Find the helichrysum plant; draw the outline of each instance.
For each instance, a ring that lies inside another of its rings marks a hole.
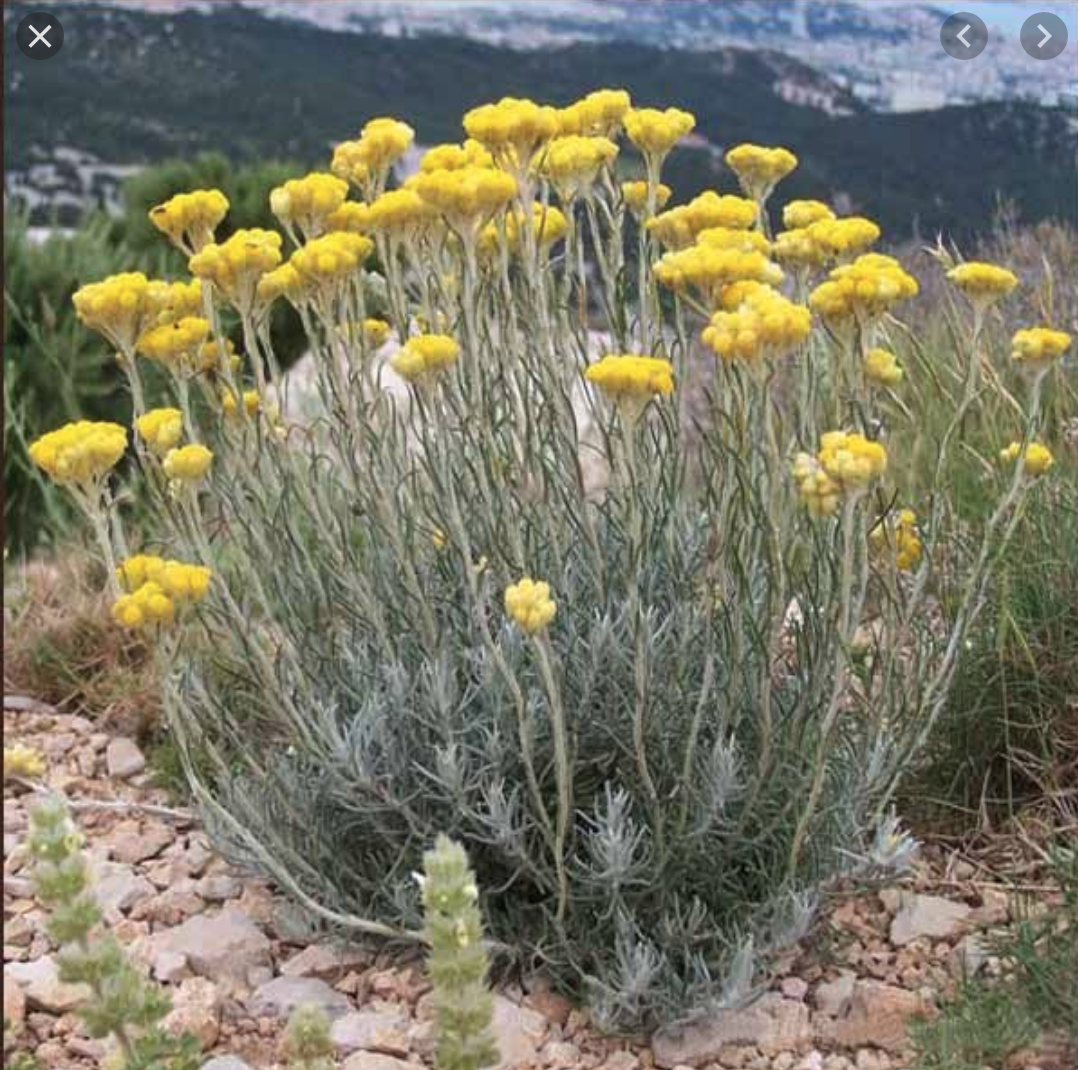
[[[330,1022],[325,1012],[319,1006],[307,1005],[298,1007],[290,1016],[285,1032],[283,1043],[283,1052],[288,1070],[333,1070],[335,1048],[330,1035]]]
[[[424,871],[420,878],[425,924],[425,934],[429,949],[428,970],[434,986],[436,1038],[435,1057],[438,1070],[480,1070],[500,1062],[491,1029],[493,1004],[487,978],[489,967],[479,906],[479,891],[463,847],[440,834],[433,849],[424,854]]]
[[[921,288],[904,264],[878,250],[880,227],[815,200],[772,204],[798,158],[789,148],[745,144],[729,151],[730,187],[671,206],[662,166],[696,124],[684,109],[640,107],[612,88],[562,108],[509,97],[464,115],[464,141],[428,149],[411,178],[394,186],[390,173],[414,140],[406,122],[376,117],[334,151],[329,168],[281,185],[271,203],[284,232],[243,229],[218,242],[222,199],[205,190],[154,209],[156,224],[189,258],[193,281],[163,282],[132,274],[89,283],[75,298],[80,317],[115,349],[132,386],[134,428],[76,423],[42,438],[34,459],[79,501],[112,568],[117,626],[139,630],[157,646],[168,715],[195,794],[218,840],[326,920],[363,934],[422,941],[422,905],[410,874],[439,830],[464,846],[481,879],[491,937],[581,993],[604,1023],[637,1026],[745,997],[774,949],[803,931],[829,881],[900,862],[910,849],[888,814],[895,791],[944,708],[957,659],[1019,516],[1065,468],[1044,403],[1071,341],[1054,323],[1011,323],[1009,351],[995,354],[1003,299],[1020,281],[1004,266],[951,263],[945,307],[958,344],[932,367],[904,365],[911,342],[900,318]],[[268,331],[276,303],[293,305],[308,332],[318,404],[298,419]],[[128,547],[114,487],[125,448],[144,472],[161,521],[140,554]],[[946,483],[956,471],[983,482],[996,505],[977,532],[955,527]],[[173,404],[147,413],[141,383],[146,360],[165,365],[176,389]],[[981,457],[962,442],[962,427],[990,403],[1000,439]],[[944,426],[921,427],[915,398],[943,389],[952,407]],[[909,478],[914,449],[936,458],[928,485]]]
[[[67,984],[86,984],[89,995],[78,1011],[91,1038],[110,1038],[116,1045],[108,1064],[119,1070],[191,1070],[199,1065],[199,1044],[191,1037],[174,1038],[163,1031],[160,1024],[171,1008],[166,992],[138,972],[112,934],[101,929],[102,914],[94,898],[87,860],[82,851],[82,837],[71,820],[65,803],[57,797],[49,797],[31,810],[30,855],[35,859],[34,882],[37,898],[50,911],[46,931],[59,948],[58,961],[60,979]]]

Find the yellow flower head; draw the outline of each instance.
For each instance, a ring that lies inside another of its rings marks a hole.
[[[66,425],[35,440],[29,448],[30,458],[58,484],[85,487],[94,485],[110,472],[124,454],[127,444],[127,432],[121,425],[108,422],[78,421]]]
[[[364,202],[350,201],[345,201],[325,219],[325,231],[332,232],[366,233],[370,228],[370,215],[368,206]]]
[[[865,378],[870,383],[877,386],[894,388],[900,384],[904,376],[904,372],[895,355],[890,351],[880,348],[872,348],[865,356],[863,364]]]
[[[494,169],[474,166],[450,170],[421,172],[410,180],[409,187],[427,204],[445,219],[450,228],[465,240],[473,240],[481,226],[507,206],[517,192],[517,181],[510,175]]]
[[[631,107],[630,95],[626,90],[600,89],[590,93],[583,98],[557,111],[558,134],[611,138],[615,137]]]
[[[551,590],[548,583],[524,577],[517,583],[506,588],[504,598],[506,612],[523,631],[530,635],[536,634],[546,628],[556,616],[557,604],[550,596]]]
[[[149,220],[189,257],[214,240],[214,231],[229,210],[229,202],[221,191],[214,189],[180,193],[149,211]]]
[[[629,138],[642,154],[660,161],[672,150],[677,143],[695,128],[695,118],[691,113],[675,108],[660,109],[652,108],[631,108],[624,116],[625,131]]]
[[[1037,442],[1031,442],[1024,453],[1024,472],[1029,475],[1035,477],[1045,474],[1054,464],[1054,458],[1048,448]],[[1008,447],[1000,452],[1000,460],[1005,463],[1013,463],[1018,459],[1022,452],[1021,444],[1013,441]]]
[[[540,174],[549,179],[563,201],[570,202],[579,195],[588,194],[603,168],[611,164],[618,154],[618,146],[607,137],[571,134],[552,139],[536,163]]]
[[[1008,269],[990,263],[980,262],[969,262],[958,265],[947,272],[948,279],[968,297],[974,304],[987,307],[1009,294],[1018,284],[1017,276]]]
[[[453,364],[459,356],[459,345],[451,336],[436,334],[421,334],[408,339],[391,361],[392,367],[403,377],[411,382],[421,381]]]
[[[622,182],[621,189],[623,198],[629,209],[637,219],[642,219],[647,215],[648,205],[649,182],[642,180]],[[662,210],[671,196],[671,188],[663,183],[657,183],[655,190],[655,210]]]
[[[222,244],[210,243],[190,259],[189,265],[191,272],[199,278],[208,279],[241,314],[249,314],[254,308],[258,283],[262,276],[280,265],[282,240],[279,233],[256,228],[238,230]]]
[[[556,109],[538,104],[531,100],[506,97],[496,103],[489,103],[470,110],[464,117],[463,124],[468,135],[489,150],[498,164],[520,178],[529,170],[537,150],[558,132],[558,118]]]
[[[367,346],[374,350],[380,349],[387,341],[391,332],[390,324],[383,319],[368,317],[362,322],[362,333]]]
[[[183,423],[182,414],[179,409],[166,407],[151,410],[135,420],[135,428],[141,438],[157,455],[163,455],[178,444],[183,434]]]
[[[421,173],[464,169],[472,167],[494,168],[494,160],[491,154],[477,141],[468,138],[462,145],[452,144],[437,145],[428,150],[420,160],[419,169]]]
[[[243,413],[248,417],[252,418],[257,415],[261,408],[261,397],[258,391],[253,389],[249,389],[242,392]],[[221,391],[220,398],[222,412],[226,418],[233,419],[237,417],[240,411],[236,396],[234,392],[227,388]]]
[[[762,253],[754,249],[720,248],[704,244],[698,244],[689,248],[665,254],[654,266],[654,274],[660,283],[676,291],[693,288],[698,290],[710,307],[718,307],[724,287],[747,280],[776,286],[783,278],[782,270]]]
[[[167,306],[172,294],[169,284],[158,281],[150,281],[140,271],[111,276],[99,282],[85,285],[74,294],[73,301],[78,319],[86,326],[101,333],[125,356],[131,356],[138,338],[155,323]]]
[[[730,149],[725,156],[726,163],[735,173],[747,196],[758,202],[765,201],[778,182],[789,174],[797,167],[798,161],[796,156],[786,148],[769,148],[745,143]]]
[[[829,260],[829,254],[811,237],[811,229],[807,227],[778,232],[772,244],[772,254],[777,261],[794,269],[809,269],[821,266]]]
[[[810,307],[826,319],[835,323],[854,317],[861,322],[869,322],[882,315],[899,302],[917,294],[919,288],[915,279],[907,273],[895,259],[879,254],[864,254],[849,264],[833,269],[825,282],[816,287],[810,295]]]
[[[11,747],[4,747],[3,768],[3,776],[5,780],[11,777],[20,777],[28,779],[35,779],[44,775],[47,769],[46,763],[42,754],[37,750],[21,744],[16,744]]]
[[[883,474],[887,466],[887,454],[882,444],[868,439],[856,432],[831,431],[823,434],[817,459],[828,477],[845,490],[853,490],[865,487],[873,480]]]
[[[147,358],[153,360],[178,373],[185,372],[189,373],[202,369],[202,349],[209,336],[210,321],[197,316],[187,316],[173,323],[157,326],[146,332],[137,342],[137,351]]]
[[[1072,337],[1068,333],[1043,327],[1018,330],[1013,337],[1011,359],[1017,364],[1034,371],[1045,369],[1061,357],[1071,347]]]
[[[120,595],[111,607],[112,618],[123,627],[134,630],[159,626],[168,626],[174,622],[176,608],[175,604],[161,585],[153,581],[146,581],[132,593]]]
[[[414,130],[407,124],[394,118],[382,117],[369,120],[361,130],[360,141],[361,155],[369,168],[374,172],[384,171],[404,155],[414,141]]]
[[[264,274],[259,280],[256,289],[256,302],[264,310],[279,297],[283,297],[298,308],[311,299],[313,292],[313,287],[307,278],[301,275],[291,260]]]
[[[881,518],[869,532],[869,547],[876,553],[881,555],[888,550],[893,556],[896,567],[901,571],[912,571],[922,558],[923,548],[917,524],[916,514],[911,509],[901,509],[895,517]]]
[[[157,321],[158,325],[171,324],[188,317],[201,315],[203,308],[203,292],[201,279],[194,278],[187,281],[179,281],[163,284],[165,288],[161,291],[161,309]]]
[[[270,192],[270,206],[273,213],[285,227],[296,226],[305,240],[319,235],[329,228],[328,221],[344,204],[348,193],[348,184],[344,179],[328,173],[315,172],[298,179],[290,180]]]
[[[416,190],[411,188],[401,188],[384,193],[369,205],[369,224],[372,231],[383,233],[391,237],[408,240],[414,237],[438,215],[436,209],[420,197]]]
[[[162,465],[165,474],[171,479],[193,483],[202,479],[210,468],[213,458],[213,452],[199,443],[171,449],[164,457]]]
[[[156,555],[137,554],[124,560],[117,568],[117,578],[123,592],[135,593],[146,584],[152,582],[173,601],[184,604],[200,602],[206,596],[212,577],[212,571],[207,567],[164,558]]]
[[[837,511],[841,500],[841,487],[829,477],[817,458],[808,453],[802,452],[797,454],[792,469],[792,474],[800,497],[811,515],[815,517],[833,516]]]
[[[531,207],[532,231],[537,248],[542,252],[567,235],[569,221],[561,210],[551,205],[544,206],[541,202],[533,202]],[[508,213],[503,219],[506,242],[510,253],[519,253],[523,246],[522,214],[518,209]],[[498,249],[501,238],[499,224],[495,222],[487,225],[480,234],[479,251],[483,257],[493,256]]]
[[[690,247],[702,231],[717,228],[747,230],[753,226],[758,217],[758,208],[754,201],[734,195],[720,195],[713,191],[705,191],[687,204],[675,207],[656,216],[647,222],[647,228],[667,249],[676,250]]]
[[[617,403],[628,402],[632,408],[641,406],[654,396],[670,395],[674,387],[673,369],[671,363],[664,359],[632,354],[613,354],[604,356],[586,369],[586,378]]]
[[[309,287],[318,289],[325,293],[334,293],[351,281],[357,278],[363,263],[373,250],[373,242],[368,238],[358,234],[342,231],[336,231],[310,240],[290,257],[289,263],[296,271],[301,280]]]
[[[847,259],[864,252],[877,242],[881,235],[880,227],[873,221],[863,217],[854,216],[837,219],[822,219],[810,224],[807,228],[807,237],[816,247],[824,259]]]
[[[811,329],[811,314],[808,308],[795,304],[769,286],[757,285],[747,292],[739,306],[733,311],[719,311],[712,318],[702,337],[704,342],[727,363],[738,361],[754,364],[781,356],[807,338]]]
[[[784,227],[788,230],[800,230],[822,220],[832,220],[836,217],[834,211],[825,203],[815,200],[795,200],[789,202],[784,206],[782,216]]]

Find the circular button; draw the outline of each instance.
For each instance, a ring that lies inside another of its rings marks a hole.
[[[957,60],[964,61],[975,59],[984,51],[988,41],[988,30],[983,20],[973,13],[967,12],[959,12],[946,19],[942,25],[940,33],[941,45],[948,55]]]
[[[1023,48],[1033,59],[1048,60],[1058,57],[1065,49],[1068,39],[1067,26],[1059,16],[1049,12],[1041,12],[1030,16],[1023,24],[1020,37]]]
[[[48,60],[60,52],[64,40],[64,32],[60,22],[54,15],[38,11],[30,14],[21,20],[16,31],[16,43],[23,55],[32,60]]]

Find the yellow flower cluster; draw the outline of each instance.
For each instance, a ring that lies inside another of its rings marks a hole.
[[[373,250],[373,243],[369,238],[350,232],[339,231],[327,234],[309,241],[292,255],[289,262],[301,279],[312,287],[328,290],[355,277],[363,263]]]
[[[127,432],[122,426],[114,423],[83,420],[67,424],[38,438],[29,447],[29,457],[57,483],[84,486],[92,484],[105,476],[118,462],[125,452],[127,444]]]
[[[776,260],[795,269],[802,268],[813,268],[821,266],[830,258],[820,245],[812,239],[810,229],[806,227],[778,232],[772,244],[772,254]]]
[[[346,201],[326,217],[324,229],[328,232],[340,232],[363,233],[370,229],[370,214],[368,206],[364,202]]]
[[[127,356],[132,355],[136,343],[143,333],[157,322],[174,294],[169,284],[150,280],[140,271],[110,276],[101,281],[83,286],[72,296],[78,319],[86,326],[101,333],[119,350]]]
[[[611,164],[618,154],[618,146],[607,137],[572,134],[552,139],[538,161],[538,170],[543,177],[549,179],[563,201],[569,203],[578,196],[589,192],[603,168]]]
[[[135,429],[146,444],[157,454],[162,456],[178,444],[183,435],[183,420],[181,411],[175,408],[164,407],[151,410],[135,420]]]
[[[358,140],[346,141],[336,147],[331,164],[333,174],[359,187],[364,187],[372,177],[381,176],[408,150],[414,140],[414,130],[405,123],[395,119],[383,117],[370,120],[364,127]]]
[[[410,382],[417,382],[450,366],[456,361],[459,355],[459,345],[451,336],[438,334],[424,334],[410,337],[393,358],[391,364],[395,371]]]
[[[758,252],[765,255],[770,252],[771,244],[762,232],[754,230],[740,230],[716,225],[698,233],[696,244],[701,247],[736,250],[742,252]]]
[[[817,200],[795,200],[789,202],[784,206],[782,214],[783,226],[789,230],[798,230],[807,228],[813,224],[825,220],[835,220],[835,212],[826,204]]]
[[[178,602],[191,603],[201,601],[207,593],[213,573],[208,567],[186,563],[153,555],[138,554],[124,560],[117,568],[117,578],[123,591],[131,594],[149,582],[156,583],[168,597]]]
[[[844,489],[854,489],[866,486],[885,471],[887,466],[887,454],[882,444],[868,439],[856,432],[833,431],[825,433],[821,439],[821,446],[817,458],[827,476]]]
[[[895,355],[891,352],[882,348],[872,348],[866,354],[863,363],[864,374],[867,381],[877,386],[894,388],[900,384],[904,376],[904,372]]]
[[[477,141],[468,138],[462,145],[450,144],[437,145],[428,150],[420,160],[419,171],[423,173],[439,171],[456,170],[473,167],[492,168],[494,164],[493,156]]]
[[[673,369],[671,363],[664,359],[632,354],[613,354],[604,356],[586,369],[586,378],[615,401],[645,402],[653,396],[670,394],[674,387]]]
[[[558,604],[550,597],[551,589],[547,582],[534,580],[529,577],[524,577],[517,583],[506,588],[504,598],[506,612],[523,631],[530,635],[538,633],[547,627],[555,617]]]
[[[163,284],[164,288],[161,292],[161,310],[158,317],[158,325],[172,323],[189,316],[200,315],[203,309],[203,293],[201,280],[196,278],[185,281],[181,280]]]
[[[622,197],[630,211],[638,218],[644,217],[647,213],[648,206],[649,182],[642,180],[622,182],[621,187]],[[662,183],[657,183],[655,189],[655,206],[657,210],[661,210],[669,200],[672,192],[670,187]]]
[[[1045,474],[1054,465],[1054,458],[1049,449],[1038,442],[1031,442],[1025,451],[1024,458],[1024,472],[1035,477]],[[1022,453],[1022,448],[1020,442],[1012,442],[1008,447],[1000,452],[1000,460],[1005,463],[1014,463]]]
[[[713,191],[705,191],[687,204],[678,206],[656,216],[647,222],[647,228],[667,249],[676,250],[689,247],[701,232],[708,229],[721,228],[744,230],[753,226],[758,218],[758,207],[753,201],[734,195],[720,195]]]
[[[601,89],[589,93],[583,98],[557,111],[558,131],[559,135],[578,135],[611,138],[615,136],[631,107],[630,95],[625,90]]]
[[[716,312],[702,336],[703,340],[725,362],[744,361],[751,364],[780,356],[807,338],[811,329],[811,314],[808,308],[793,303],[771,287],[760,285],[752,287],[736,310]]]
[[[365,341],[370,348],[375,350],[381,348],[389,338],[391,330],[389,323],[379,318],[369,317],[362,322],[362,330]]]
[[[881,235],[880,227],[873,221],[863,217],[853,216],[834,219],[821,219],[809,225],[806,229],[809,240],[815,244],[824,258],[847,258],[864,252],[877,242]]]
[[[176,608],[173,601],[158,583],[149,580],[132,593],[122,595],[116,599],[111,608],[112,619],[125,628],[136,629],[170,625],[174,621]]]
[[[436,209],[421,198],[414,188],[401,188],[384,193],[371,203],[368,208],[370,229],[392,237],[407,240],[416,235],[418,231],[437,216]]]
[[[261,407],[261,397],[257,390],[250,389],[242,392],[243,410],[247,417],[254,417],[259,411]],[[233,419],[239,414],[239,406],[235,393],[227,389],[221,392],[220,398],[222,411],[226,418]]]
[[[538,202],[532,202],[532,231],[538,248],[545,249],[566,236],[568,229],[568,221],[564,213],[554,206],[544,206]],[[504,217],[505,237],[510,253],[518,253],[522,247],[521,211],[512,211]],[[491,223],[484,228],[480,236],[479,251],[485,257],[493,255],[499,247],[499,224]]]
[[[791,471],[800,497],[811,516],[818,517],[830,516],[836,514],[841,498],[841,489],[837,483],[828,476],[817,458],[807,452],[799,452],[796,457]]]
[[[256,287],[256,300],[264,309],[279,297],[284,297],[295,306],[299,307],[312,295],[306,280],[290,261],[263,275],[259,280]]]
[[[281,234],[257,228],[238,230],[222,244],[210,243],[190,259],[189,266],[192,274],[200,278],[207,279],[244,315],[253,309],[258,281],[263,275],[277,267],[281,261]]]
[[[185,446],[171,449],[165,455],[161,466],[168,478],[184,482],[195,483],[202,479],[210,468],[213,458],[213,452],[201,444],[192,444]]]
[[[711,308],[720,304],[723,288],[737,282],[748,281],[777,285],[783,278],[782,270],[762,253],[755,250],[725,249],[699,244],[689,248],[665,254],[655,265],[654,274],[661,284],[677,291],[694,288],[700,291]]]
[[[195,316],[186,316],[176,322],[155,327],[148,331],[138,340],[137,349],[142,355],[176,372],[192,372],[202,369],[202,351],[210,332],[210,323],[206,319]]]
[[[348,191],[348,185],[346,181],[332,174],[313,172],[301,178],[290,180],[270,192],[270,205],[272,213],[286,226],[295,225],[306,240],[317,236],[329,228],[329,219],[344,205]]]
[[[482,105],[464,114],[463,125],[468,135],[489,150],[499,165],[520,177],[528,171],[537,149],[560,131],[557,109],[526,99],[506,97],[495,103]]]
[[[787,149],[779,147],[771,148],[745,143],[730,149],[725,156],[726,163],[734,172],[747,196],[756,201],[765,201],[777,183],[793,171],[798,165],[797,157]]]
[[[1072,336],[1065,332],[1043,327],[1018,330],[1013,337],[1011,358],[1014,362],[1034,371],[1038,371],[1048,367],[1068,350],[1072,342]]]
[[[869,532],[870,547],[878,554],[889,548],[893,553],[896,567],[901,571],[911,571],[921,559],[923,548],[918,529],[916,513],[909,509],[901,509],[894,519],[880,519]]]
[[[642,154],[658,161],[667,155],[679,141],[695,128],[695,117],[689,112],[676,108],[659,109],[653,108],[631,108],[623,117],[626,134]]]
[[[894,258],[880,254],[864,254],[851,263],[832,269],[827,281],[815,288],[810,296],[810,306],[827,320],[838,321],[854,316],[862,322],[880,316],[898,302],[913,296],[918,292],[918,284]]]
[[[947,272],[947,278],[974,303],[985,307],[1008,295],[1018,284],[1017,276],[1009,270],[994,264],[983,262],[969,262],[956,266]]]
[[[452,229],[465,240],[473,240],[479,228],[507,205],[517,193],[517,182],[510,174],[484,167],[472,166],[462,168],[421,172],[410,180],[409,187],[427,204],[441,215]]]
[[[47,769],[47,765],[43,756],[39,751],[21,744],[16,744],[11,747],[5,747],[3,757],[3,778],[18,777],[29,779],[35,779],[44,775]]]
[[[149,220],[179,248],[189,256],[200,250],[203,246],[213,241],[215,230],[229,210],[229,201],[221,191],[213,189],[180,193],[149,211]]]

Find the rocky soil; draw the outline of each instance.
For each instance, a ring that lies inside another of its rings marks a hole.
[[[281,1033],[289,1012],[300,1004],[318,1003],[329,1014],[342,1070],[419,1070],[432,1064],[431,1001],[422,963],[299,938],[294,913],[264,882],[231,869],[212,849],[196,820],[151,786],[144,756],[131,739],[112,737],[87,718],[57,712],[20,696],[4,696],[4,741],[38,747],[50,762],[46,783],[72,799],[97,876],[97,895],[118,938],[151,975],[169,988],[174,1004],[168,1027],[197,1035],[205,1053],[205,1070],[256,1070],[278,1066]],[[906,1026],[915,1014],[932,1014],[962,974],[1000,967],[983,949],[977,933],[1008,922],[1011,905],[1002,887],[977,882],[970,864],[933,857],[901,887],[836,899],[811,939],[788,955],[770,989],[753,1005],[647,1038],[601,1037],[583,1013],[537,980],[498,993],[495,1019],[504,1067],[574,1070],[635,1070],[695,1067],[759,1070],[893,1070],[911,1065]],[[33,794],[18,785],[4,785],[4,1009],[16,1028],[18,1047],[33,1051],[45,1068],[97,1068],[106,1048],[86,1036],[76,1013],[81,991],[59,981],[42,909],[34,900],[24,841]],[[1050,1070],[1050,1060],[1029,1051],[1015,1065]]]

